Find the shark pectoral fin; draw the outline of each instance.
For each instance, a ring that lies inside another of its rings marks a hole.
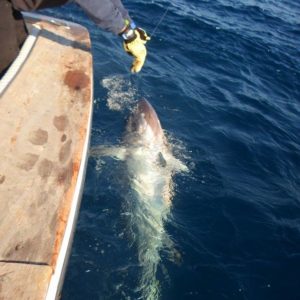
[[[126,155],[126,149],[123,147],[118,147],[110,146],[101,145],[93,147],[92,147],[89,152],[90,156],[94,157],[107,156],[111,157],[118,160],[124,160]]]
[[[160,151],[158,154],[157,161],[159,165],[160,166],[164,168],[167,166],[167,163],[162,153]]]
[[[182,162],[178,159],[172,156],[169,161],[169,162],[172,166],[175,171],[180,172],[188,172],[189,170],[187,166]]]

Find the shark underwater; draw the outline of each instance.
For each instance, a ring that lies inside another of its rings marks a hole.
[[[127,122],[122,144],[116,147],[112,147],[100,146],[92,148],[90,152],[92,156],[109,156],[124,161],[127,179],[129,183],[129,191],[126,197],[126,205],[129,212],[128,223],[132,235],[133,243],[137,249],[138,253],[138,260],[141,271],[139,285],[136,291],[140,295],[138,299],[144,299],[151,300],[158,299],[160,293],[159,282],[156,277],[158,266],[161,259],[160,254],[161,250],[166,250],[170,252],[174,250],[173,243],[164,228],[164,223],[168,220],[168,216],[170,212],[171,203],[174,192],[172,178],[175,173],[188,171],[187,167],[178,159],[173,156],[171,146],[169,145],[157,115],[151,104],[146,100],[142,98],[137,104],[130,115]]]

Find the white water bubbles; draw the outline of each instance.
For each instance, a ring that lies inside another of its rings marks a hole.
[[[113,75],[115,76],[110,76],[103,79],[101,83],[104,88],[108,90],[107,97],[107,105],[110,110],[123,111],[125,108],[130,107],[134,104],[137,94],[137,90],[133,86],[130,80],[125,78],[120,75]]]

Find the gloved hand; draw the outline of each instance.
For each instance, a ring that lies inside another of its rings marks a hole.
[[[147,51],[145,45],[148,40],[150,40],[150,38],[144,30],[140,28],[136,27],[133,29],[133,32],[132,37],[128,39],[124,39],[123,46],[126,52],[134,57],[134,59],[133,63],[131,67],[131,71],[132,73],[136,73],[140,71],[144,64],[147,53]]]

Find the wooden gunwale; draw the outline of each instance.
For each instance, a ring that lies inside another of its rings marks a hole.
[[[30,34],[18,57],[0,82],[0,174],[0,299],[57,299],[62,284],[71,246],[78,213],[85,176],[92,119],[93,93],[93,76],[89,34],[85,28],[77,24],[29,13],[24,14],[30,30]]]

